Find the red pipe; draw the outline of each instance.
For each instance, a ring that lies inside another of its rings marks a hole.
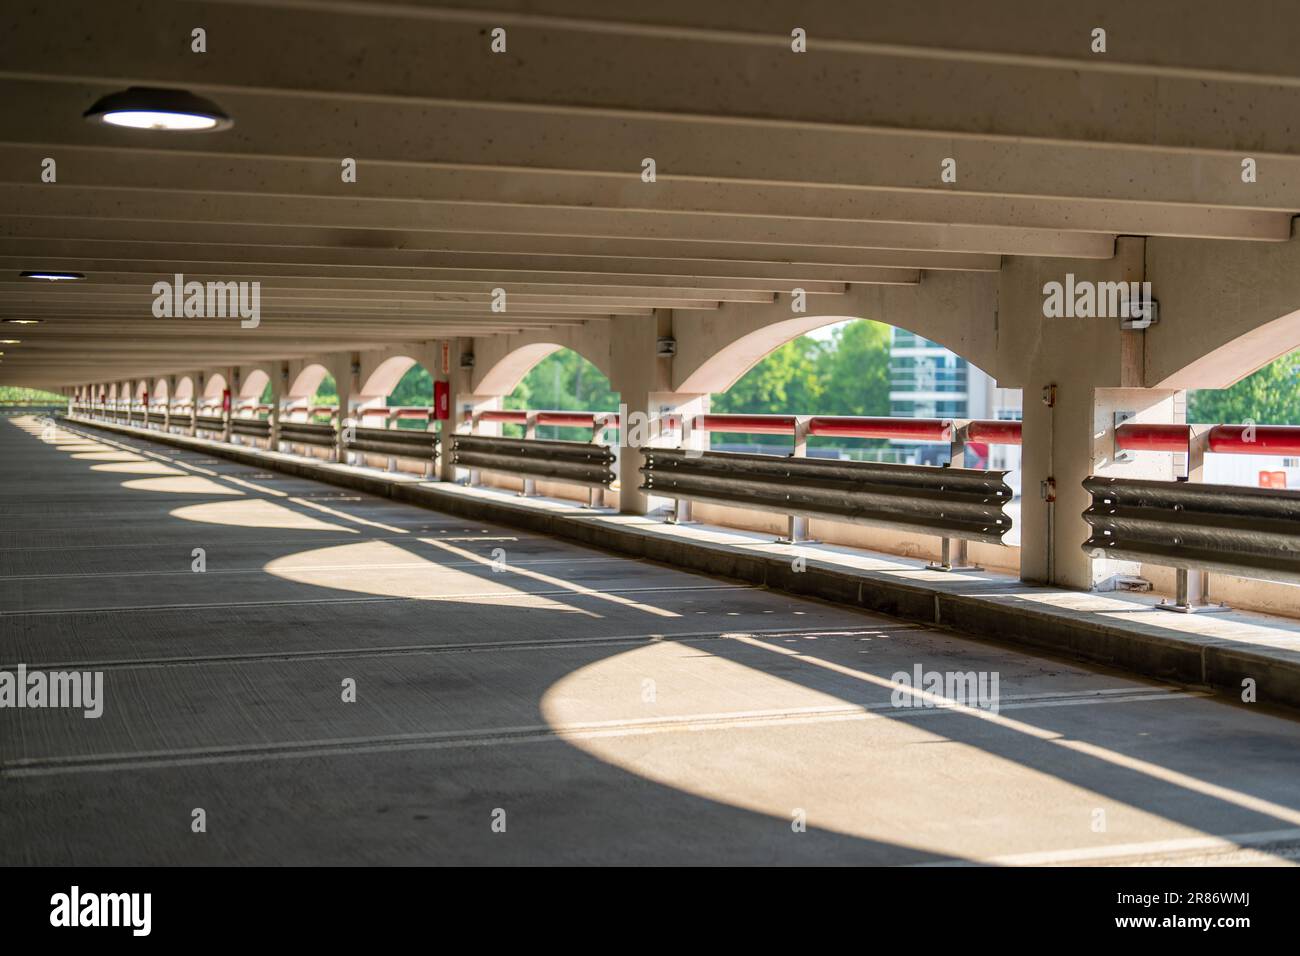
[[[726,432],[750,434],[768,434],[793,435],[795,431],[796,417],[790,416],[730,414],[699,415],[694,419],[693,429],[706,432]]]
[[[527,411],[491,410],[482,412],[479,416],[480,421],[491,422],[501,422],[522,424],[526,424],[527,420]]]
[[[1272,426],[1216,425],[1209,431],[1208,448],[1210,452],[1264,455],[1300,455],[1300,426]]]
[[[535,422],[540,425],[552,425],[572,427],[594,427],[595,413],[585,412],[545,411],[536,413]]]
[[[1116,428],[1116,447],[1124,450],[1142,451],[1188,452],[1190,429],[1186,424],[1165,424],[1127,423]]]
[[[938,442],[951,442],[954,435],[954,423],[949,419],[900,419],[836,416],[813,417],[809,424],[809,434],[816,436],[878,438]]]
[[[1015,445],[1022,445],[1022,423],[1018,421],[992,420],[972,420],[969,424],[967,430],[967,440],[973,442],[982,442],[990,444]]]

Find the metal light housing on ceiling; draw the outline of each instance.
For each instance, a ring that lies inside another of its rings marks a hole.
[[[20,277],[26,279],[49,281],[74,281],[85,280],[84,273],[45,270],[21,271]]]
[[[143,87],[131,87],[98,99],[83,115],[89,121],[127,128],[168,131],[191,132],[215,131],[230,128],[234,121],[211,101],[183,90]]]
[[[86,277],[86,272],[56,272],[49,269],[32,269],[32,271],[18,273],[18,278],[37,278],[46,282],[76,282]]]

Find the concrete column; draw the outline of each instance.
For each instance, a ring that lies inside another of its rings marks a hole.
[[[357,352],[330,354],[328,365],[331,374],[334,378],[339,396],[339,403],[336,427],[335,461],[347,463],[345,432],[349,421],[353,419],[360,394],[360,357]]]
[[[163,431],[170,434],[171,426],[171,416],[173,403],[175,402],[175,396],[178,378],[175,374],[167,377],[168,389],[168,393],[164,413]]]
[[[672,391],[672,358],[658,355],[658,340],[672,338],[673,318],[671,310],[656,310],[654,317],[614,317],[610,323],[611,386],[619,392],[624,419],[619,427],[618,472],[620,512],[630,514],[646,514],[651,508],[650,497],[640,491],[643,458],[638,448],[677,443],[677,435],[668,435],[664,419],[673,414],[692,416],[702,412],[707,395],[679,393]]]
[[[466,415],[472,416],[482,411],[499,409],[502,396],[492,395],[481,395],[473,393],[473,380],[474,368],[461,368],[464,356],[472,355],[472,338],[451,339],[449,354],[449,370],[445,377],[450,386],[450,419],[443,423],[441,434],[441,453],[439,461],[439,479],[446,481],[455,481],[455,467],[452,461],[452,435],[456,433],[471,433],[472,425],[465,421]],[[499,434],[499,428],[489,425],[486,431],[480,430],[479,434]]]
[[[268,451],[279,451],[280,425],[285,391],[288,386],[289,371],[287,362],[277,361],[272,364],[269,381],[270,387],[270,401]]]
[[[1082,515],[1091,502],[1081,483],[1091,474],[1141,478],[1172,478],[1170,456],[1142,456],[1131,462],[1115,462],[1114,447],[1115,412],[1126,412],[1145,422],[1173,421],[1175,391],[1142,388],[1146,332],[1121,330],[1118,317],[1045,317],[1045,283],[1064,282],[1071,273],[1077,282],[1140,282],[1143,278],[1143,240],[1121,239],[1111,260],[1007,259],[1001,276],[999,302],[999,385],[1023,388],[1024,425],[1022,454],[1021,575],[1024,580],[1088,589],[1116,573],[1116,562],[1100,561],[1081,550],[1090,530]]]

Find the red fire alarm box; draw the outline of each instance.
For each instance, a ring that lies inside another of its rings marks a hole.
[[[434,419],[439,420],[448,420],[450,416],[449,400],[451,395],[448,381],[436,380],[434,384]]]
[[[227,412],[231,410],[231,393],[229,389],[224,389],[222,395],[222,410]]]

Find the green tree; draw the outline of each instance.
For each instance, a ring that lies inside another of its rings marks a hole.
[[[728,390],[712,396],[711,409],[719,413],[856,415],[881,416],[889,415],[889,364],[890,326],[866,320],[854,320],[832,328],[829,338],[802,336],[783,345],[759,361]],[[719,434],[713,438],[718,443],[742,441],[747,444],[788,445],[790,440],[784,436]],[[838,439],[832,443],[842,447],[871,447],[882,442]]]
[[[1258,424],[1300,424],[1300,350],[1279,358],[1226,389],[1190,391],[1188,397],[1188,420],[1196,423],[1219,424],[1242,424],[1248,419]]]
[[[608,379],[589,361],[570,349],[561,349],[547,356],[531,369],[512,393],[505,398],[504,407],[514,409],[532,409],[617,411],[619,403],[618,394],[611,389]]]
[[[578,353],[569,349],[560,349],[544,358],[528,372],[516,388],[503,402],[506,409],[606,411],[618,411],[619,397],[611,388],[607,377]],[[568,440],[584,440],[590,433],[585,429],[544,426],[538,429],[538,437]],[[504,434],[522,435],[522,426],[504,426]]]
[[[429,372],[418,363],[411,366],[394,387],[387,399],[387,407],[412,406],[431,406],[433,399],[433,381]]]
[[[826,414],[865,416],[888,416],[890,409],[889,395],[890,387],[889,371],[891,330],[888,325],[859,319],[837,328],[819,357],[818,372],[824,384],[819,407],[812,410]]]

